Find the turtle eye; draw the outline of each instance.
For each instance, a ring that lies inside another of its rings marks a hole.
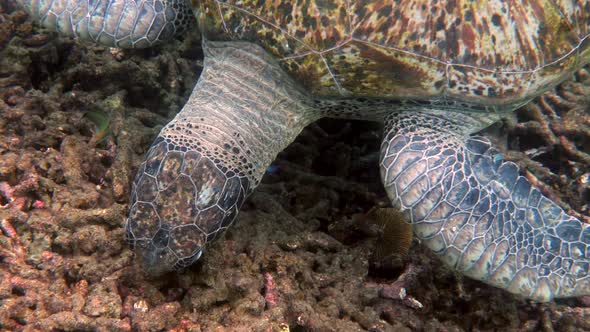
[[[148,152],[146,159],[140,169],[133,185],[130,213],[126,228],[128,241],[140,257],[145,270],[153,274],[160,274],[170,270],[183,268],[192,264],[201,256],[206,243],[217,238],[232,224],[245,197],[246,191],[243,180],[233,172],[224,172],[210,159],[197,152],[178,147],[159,137],[154,143]]]

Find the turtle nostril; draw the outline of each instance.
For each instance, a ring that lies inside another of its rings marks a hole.
[[[170,235],[170,233],[168,229],[168,225],[162,225],[160,229],[154,236],[152,240],[153,245],[157,247],[158,248],[164,248],[168,246]]]

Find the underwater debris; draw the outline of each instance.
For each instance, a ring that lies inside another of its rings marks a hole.
[[[414,287],[420,273],[426,272],[422,268],[417,266],[414,264],[409,264],[405,271],[398,277],[396,281],[390,284],[382,284],[379,290],[379,296],[384,298],[401,300],[403,304],[414,309],[423,309],[423,304],[421,303],[411,295],[407,294],[408,287]]]
[[[45,202],[41,200],[35,200],[33,203],[33,207],[37,209],[41,209],[45,207]]]
[[[17,239],[18,239],[18,235],[16,231],[8,219],[1,219],[0,222],[0,227],[5,235],[6,236],[10,238]]]
[[[278,330],[278,332],[290,332],[290,330],[289,325],[283,322],[284,323],[279,323]]]
[[[44,208],[44,202],[38,199],[34,199],[30,194],[36,192],[39,188],[39,177],[34,173],[29,173],[27,177],[23,178],[18,184],[11,186],[8,182],[4,181],[0,182],[0,202],[5,202],[0,204],[1,205],[23,211],[28,210],[32,207],[35,208]]]
[[[279,298],[278,290],[277,290],[272,274],[268,273],[264,273],[265,283],[265,292],[264,296],[266,304],[266,308],[269,309],[274,307],[278,304]]]

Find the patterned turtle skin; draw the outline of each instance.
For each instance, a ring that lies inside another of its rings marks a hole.
[[[590,62],[590,2],[577,0],[481,1],[365,1],[343,0],[247,1],[168,0],[19,0],[27,11],[47,27],[75,37],[117,47],[147,47],[167,40],[196,24],[204,38],[205,68],[187,104],[174,120],[164,128],[148,152],[133,185],[127,236],[149,273],[159,274],[193,264],[202,254],[206,243],[216,238],[233,223],[245,198],[258,184],[269,162],[308,124],[325,116],[385,121],[385,131],[380,164],[384,186],[395,207],[402,209],[412,224],[416,235],[449,265],[471,277],[539,301],[590,294],[590,227],[565,212],[522,177],[514,163],[504,161],[485,138],[473,134],[568,78],[577,69]]]

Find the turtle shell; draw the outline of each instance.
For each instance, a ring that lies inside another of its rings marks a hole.
[[[485,1],[459,0],[442,1],[432,0],[359,1],[349,0],[226,0],[220,1],[195,0],[201,29],[208,40],[245,40],[257,43],[273,54],[289,73],[316,96],[351,96],[430,99],[453,99],[488,105],[506,105],[524,102],[550,88],[565,78],[582,65],[590,62],[590,2],[583,0],[527,0]]]

